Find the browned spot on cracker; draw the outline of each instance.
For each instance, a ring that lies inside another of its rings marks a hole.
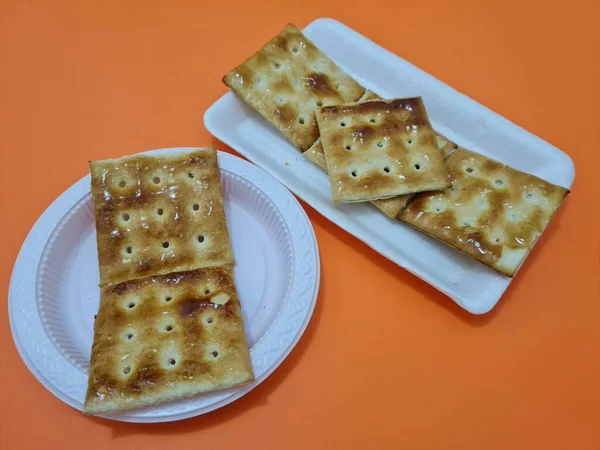
[[[192,298],[187,298],[180,301],[179,306],[179,312],[182,317],[191,317],[195,314],[200,310],[206,308],[208,304],[205,300],[203,300]]]
[[[285,123],[289,123],[295,120],[296,115],[293,109],[290,107],[286,105],[282,105],[275,110],[276,115],[278,116],[279,120]]]
[[[326,74],[320,73],[312,73],[305,77],[304,83],[306,87],[321,96],[338,96],[337,92],[331,85],[330,80]]]
[[[288,94],[295,92],[291,84],[287,78],[282,78],[281,80],[277,81],[274,85],[274,89],[276,89],[280,94],[284,96]]]

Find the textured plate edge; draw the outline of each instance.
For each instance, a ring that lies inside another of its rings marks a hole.
[[[460,104],[469,109],[474,110],[491,118],[505,132],[518,134],[526,141],[532,141],[538,145],[542,145],[564,161],[569,171],[570,181],[563,186],[570,190],[575,176],[574,163],[569,155],[541,138],[464,94],[376,43],[365,36],[336,20],[329,18],[318,18],[307,25],[302,31],[308,32],[317,26],[332,27],[339,32],[351,34],[353,38],[360,39],[365,44],[375,47],[374,51],[378,52],[385,58],[393,58],[395,62],[401,64],[415,76],[422,77],[428,82],[434,84],[436,89],[448,90],[446,95],[455,97]],[[336,210],[313,196],[310,188],[302,189],[303,192],[289,186],[285,177],[280,177],[278,173],[271,173],[274,177],[296,195],[330,221],[361,241],[380,254],[415,276],[444,294],[469,313],[476,315],[486,314],[494,308],[507,290],[513,279],[507,277],[502,290],[498,290],[496,299],[477,305],[465,303],[462,296],[443,286],[436,284],[434,280],[427,279],[427,272],[411,268],[407,258],[399,258],[407,262],[402,263],[378,244],[372,242],[367,233],[361,230],[361,226],[348,223],[346,218],[347,214]],[[236,139],[232,139],[228,134],[220,133],[218,127],[213,125],[214,121],[213,117],[224,102],[235,95],[231,92],[227,92],[208,107],[203,116],[203,121],[206,128],[213,136],[262,168],[252,151],[248,151],[243,145],[236,145]]]
[[[8,311],[10,332],[19,355],[33,377],[37,379],[42,385],[46,389],[53,395],[76,410],[79,410],[77,403],[67,394],[57,389],[52,389],[47,386],[54,386],[51,381],[39,371],[29,355],[19,337],[13,311],[13,305],[16,300],[13,300],[12,292],[17,273],[19,269],[19,260],[26,257],[26,250],[35,244],[31,241],[37,230],[45,225],[46,216],[51,213],[53,209],[67,209],[62,213],[61,217],[68,213],[72,206],[68,206],[71,202],[63,195],[64,191],[46,207],[29,231],[20,248],[14,263],[9,283],[7,307]],[[73,195],[80,199],[85,191],[85,184],[90,182],[91,178],[88,174],[74,183],[67,189],[73,189]],[[40,250],[40,258],[50,236],[53,231],[50,231]],[[37,304],[35,282],[31,287],[34,297],[33,301]],[[39,263],[35,265],[36,277]],[[60,217],[53,228],[57,226],[60,221]]]
[[[82,411],[81,405],[68,394],[59,388],[40,371],[30,357],[23,343],[20,339],[13,311],[16,300],[12,294],[15,285],[16,275],[20,268],[20,260],[28,257],[28,250],[36,245],[33,239],[47,223],[48,215],[53,213],[60,215],[40,247],[40,258],[50,236],[61,219],[73,206],[72,197],[80,200],[89,189],[91,175],[87,174],[71,185],[49,204],[40,215],[33,225],[22,243],[14,263],[8,288],[8,298],[7,305],[11,335],[20,357],[33,376],[53,395],[76,410]],[[118,421],[140,423],[152,423],[176,421],[205,414],[228,404],[242,397],[261,383],[277,369],[295,347],[303,335],[312,317],[316,304],[320,287],[320,257],[317,240],[312,225],[304,209],[288,189],[281,182],[257,165],[251,164],[254,170],[261,171],[276,184],[281,191],[286,194],[305,224],[313,242],[311,252],[315,257],[313,291],[305,315],[305,319],[288,346],[276,360],[259,376],[255,382],[240,388],[221,400],[212,405],[172,416],[156,417],[120,417],[116,415],[96,416]],[[138,154],[183,153],[202,147],[178,147],[157,149],[138,153]],[[219,150],[219,156],[224,155],[232,161],[239,160],[239,163],[249,163],[235,155]],[[36,294],[35,283],[31,286],[34,304]],[[70,196],[63,195],[69,190],[73,191]],[[39,261],[32,268],[37,272]]]

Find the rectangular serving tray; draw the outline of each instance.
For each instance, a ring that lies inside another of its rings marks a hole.
[[[486,313],[495,306],[511,281],[480,263],[396,220],[391,220],[369,204],[332,204],[330,183],[326,174],[306,158],[270,124],[230,92],[219,99],[205,112],[204,123],[210,133],[271,174],[321,214],[389,259],[446,294],[465,310],[475,314]],[[556,184],[570,188],[574,178],[574,165],[565,153],[438,80],[344,25],[332,19],[317,19],[302,30],[322,51],[365,87],[385,98],[422,96],[434,129],[458,144]]]

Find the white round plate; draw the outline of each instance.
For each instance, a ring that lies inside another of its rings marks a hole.
[[[256,382],[248,385],[196,396],[164,404],[103,416],[115,420],[135,422],[158,422],[178,420],[206,413],[236,400],[254,388],[276,369],[296,344],[306,327],[314,309],[319,286],[320,266],[317,243],[311,224],[299,203],[279,182],[260,168],[230,154],[219,152],[218,157],[221,174],[227,223],[236,260],[234,274],[241,304]],[[25,240],[14,267],[9,292],[9,313],[11,329],[16,346],[26,365],[40,382],[56,396],[73,407],[82,410],[87,384],[87,375],[93,336],[93,324],[99,301],[99,280],[94,217],[89,174],[64,192],[40,217]],[[147,154],[183,152],[193,148],[174,148],[151,151]]]

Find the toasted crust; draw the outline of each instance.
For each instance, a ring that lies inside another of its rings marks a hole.
[[[411,195],[395,196],[389,199],[375,200],[371,201],[370,203],[381,211],[390,218],[395,219],[403,208],[404,208]],[[320,139],[304,153],[305,157],[317,165],[327,173],[327,167]]]
[[[399,196],[393,198],[371,201],[372,204],[390,218],[395,219],[405,205],[410,196]],[[320,138],[304,153],[304,156],[327,172],[326,160]],[[371,91],[367,90],[359,100],[358,102],[380,99],[379,96]]]
[[[443,189],[449,186],[450,180],[441,154],[437,147],[436,134],[431,127],[421,97],[385,101],[377,100],[360,103],[324,107],[317,111],[317,119],[331,183],[334,202],[355,202],[389,198],[410,193]]]
[[[172,156],[133,156],[115,160],[91,162],[92,189],[95,211],[101,286],[147,276],[207,267],[233,264],[234,260],[226,225],[216,150],[209,148]]]
[[[511,277],[515,274],[569,191],[529,174],[521,172],[484,156],[458,147],[445,162],[453,179],[452,187],[441,192],[417,194],[398,218],[403,221],[488,265],[504,275]]]
[[[314,116],[315,109],[321,106],[356,101],[366,91],[362,87],[327,57],[307,38],[294,25],[290,24],[267,44],[248,59],[225,76],[223,82],[281,132],[298,148],[304,152],[317,140],[319,133]]]
[[[443,158],[446,159],[455,151],[458,149],[458,145],[448,139],[444,136],[436,132],[436,143],[438,148],[442,154]]]
[[[250,382],[254,379],[246,342],[240,307],[230,266],[150,277],[101,288],[100,308],[96,320],[87,392],[84,407],[84,414],[100,414],[154,404]]]

